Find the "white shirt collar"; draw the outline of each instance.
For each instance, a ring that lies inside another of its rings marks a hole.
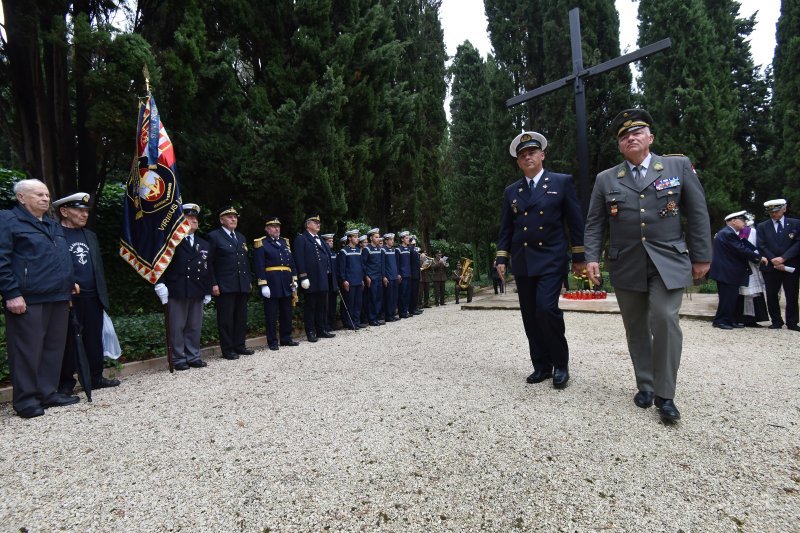
[[[533,185],[534,187],[537,185],[538,181],[544,173],[544,169],[542,168],[534,177],[530,178],[529,179],[526,175],[526,180],[530,189],[531,185],[531,181],[533,181]]]

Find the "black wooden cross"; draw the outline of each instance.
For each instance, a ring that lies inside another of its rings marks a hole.
[[[577,137],[577,143],[579,170],[580,197],[583,209],[587,213],[590,196],[590,191],[586,113],[585,91],[584,86],[585,80],[591,77],[625,65],[666,49],[671,46],[671,40],[667,38],[654,43],[635,51],[586,69],[583,65],[579,8],[573,8],[569,13],[571,47],[573,66],[573,73],[568,76],[507,100],[506,104],[509,108],[554,91],[572,83],[575,94]]]

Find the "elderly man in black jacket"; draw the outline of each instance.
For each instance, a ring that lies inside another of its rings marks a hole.
[[[75,288],[72,265],[61,225],[45,214],[51,205],[48,187],[38,179],[26,179],[15,184],[14,189],[18,206],[0,213],[0,286],[5,309],[7,349],[13,392],[13,408],[20,417],[29,418],[44,415],[44,408],[74,404],[79,401],[78,397],[59,394],[57,389],[67,332],[70,295]]]
[[[103,323],[103,312],[109,310],[109,302],[100,247],[96,234],[86,228],[90,209],[89,194],[80,192],[62,198],[52,203],[59,210],[62,228],[71,257],[76,281],[80,288],[80,292],[72,297],[73,308],[78,321],[82,328],[82,339],[89,362],[92,390],[121,385],[118,379],[109,379],[103,376],[104,358],[102,339]],[[76,349],[75,342],[66,342],[58,391],[71,396],[76,383],[74,375],[76,368]]]

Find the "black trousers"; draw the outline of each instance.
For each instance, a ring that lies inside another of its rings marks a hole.
[[[416,311],[419,307],[420,287],[420,278],[411,278],[410,283],[409,308],[409,312],[412,313]]]
[[[363,285],[355,286],[350,285],[348,290],[342,289],[342,300],[341,319],[344,326],[351,329],[357,326],[360,322],[362,314]]]
[[[724,325],[733,326],[735,319],[737,302],[739,294],[739,286],[717,281],[718,294],[718,307],[715,316],[713,320],[713,324],[720,325]]]
[[[292,296],[281,298],[272,297],[263,299],[264,312],[268,344],[271,346],[277,346],[281,342],[287,342],[291,340],[292,326]],[[276,322],[279,322],[279,330],[276,326]]]
[[[516,277],[516,283],[524,327],[529,343],[531,361],[535,370],[549,371],[554,368],[568,369],[569,352],[565,334],[563,314],[558,305],[563,274],[555,273],[536,277]]]
[[[781,316],[779,301],[779,293],[782,286],[786,301],[786,324],[792,326],[798,325],[798,295],[800,286],[798,272],[790,273],[774,270],[763,272],[765,283],[767,306],[772,324],[783,326],[784,322]]]
[[[246,348],[247,318],[247,305],[249,294],[237,292],[235,293],[222,293],[215,298],[216,302],[217,321],[220,339],[220,346],[223,354],[233,354]]]
[[[102,340],[103,316],[103,308],[99,299],[95,296],[82,296],[75,295],[72,300],[74,313],[82,328],[82,340],[89,364],[92,383],[96,383],[102,375],[104,367],[104,360]],[[76,384],[75,374],[77,353],[73,328],[69,323],[60,376],[59,389],[66,390],[72,390]]]
[[[313,334],[316,335],[327,330],[327,315],[328,291],[320,292],[313,292],[303,291],[304,305],[304,325],[307,335]]]

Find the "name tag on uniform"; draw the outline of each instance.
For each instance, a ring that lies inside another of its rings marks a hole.
[[[663,178],[655,182],[654,186],[657,191],[660,191],[665,189],[672,188],[676,187],[680,185],[680,181],[679,177],[675,176],[676,177]]]

